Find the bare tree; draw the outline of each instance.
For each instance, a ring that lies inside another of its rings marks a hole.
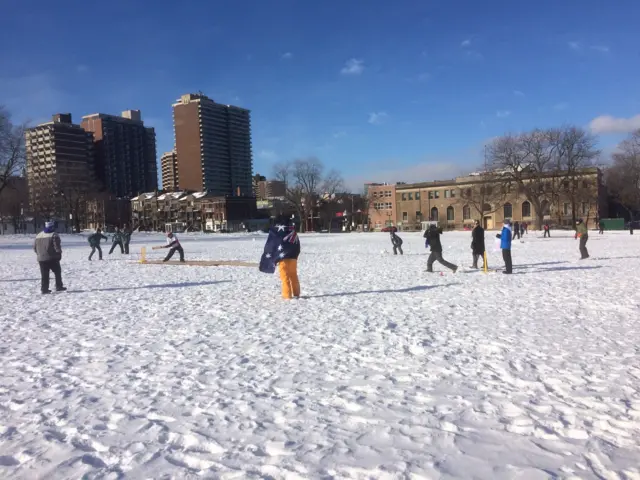
[[[596,138],[581,128],[569,126],[556,131],[553,138],[558,143],[557,152],[558,161],[556,175],[559,179],[563,197],[569,200],[571,205],[572,225],[575,225],[579,205],[586,203],[590,206],[597,201],[597,184],[595,192],[584,178],[585,168],[592,167],[595,159],[599,157],[600,152],[596,147]]]
[[[619,145],[618,151],[612,155],[612,166],[606,171],[606,182],[609,193],[614,199],[628,211],[633,221],[633,213],[640,209],[640,130],[637,130]]]
[[[545,202],[550,201],[554,198],[555,182],[554,174],[558,169],[558,153],[559,145],[555,130],[542,131],[537,129],[520,135],[507,135],[494,140],[487,150],[489,163],[492,171],[499,180],[501,187],[508,192],[511,188],[516,188],[518,192],[523,194],[533,207],[536,218],[537,227],[541,228],[543,223]]]
[[[501,177],[492,172],[483,172],[475,178],[478,178],[476,182],[461,187],[459,199],[457,203],[463,207],[468,206],[473,213],[470,212],[471,216],[482,221],[484,216],[494,213],[504,206],[508,190],[507,186],[501,183]]]
[[[0,194],[6,188],[10,186],[12,178],[23,174],[26,160],[25,153],[25,125],[13,125],[10,115],[4,107],[0,106]]]
[[[275,165],[274,174],[276,179],[286,183],[286,199],[293,207],[302,221],[301,230],[306,231],[312,228],[314,211],[318,213],[320,197],[324,194],[333,195],[343,188],[343,180],[339,173],[333,170],[324,176],[324,164],[318,159],[314,157],[306,159],[298,159],[288,163]]]

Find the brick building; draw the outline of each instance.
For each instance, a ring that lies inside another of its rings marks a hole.
[[[536,221],[535,209],[524,193],[515,187],[496,193],[497,189],[503,189],[502,185],[483,181],[482,175],[471,175],[451,180],[393,185],[393,190],[387,185],[369,185],[369,212],[371,228],[379,231],[383,226],[392,224],[403,230],[421,230],[427,221],[436,221],[445,229],[460,229],[471,227],[475,219],[480,219],[487,230],[500,228],[504,219],[528,223],[535,227]],[[607,201],[601,170],[594,168],[586,168],[571,183],[560,176],[552,177],[545,181],[541,193],[544,221],[554,225],[571,226],[574,216],[573,208],[576,208],[575,216],[585,219],[589,228],[595,227],[597,219],[607,214]],[[387,196],[389,191],[393,192],[391,197]]]

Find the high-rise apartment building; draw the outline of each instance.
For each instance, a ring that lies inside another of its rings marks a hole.
[[[29,187],[30,203],[33,210],[44,215],[52,215],[59,213],[65,192],[69,197],[87,194],[95,190],[93,136],[90,132],[86,132],[80,125],[73,124],[71,114],[55,114],[51,121],[27,130],[25,134],[25,142],[27,162],[26,170]]]
[[[206,191],[213,195],[253,196],[252,181],[252,155],[250,110],[228,105],[219,104],[202,94],[185,94],[173,106],[175,137],[175,146],[177,157],[178,187],[183,190]]]
[[[154,128],[144,126],[139,110],[124,111],[121,117],[99,113],[83,117],[81,125],[87,131],[93,133],[95,145],[96,169],[98,178],[109,192],[118,197],[134,197],[140,193],[157,190],[158,181],[157,174],[156,141]]]
[[[257,182],[257,190],[256,197],[261,200],[266,200],[278,198],[283,199],[286,195],[286,186],[285,182],[276,180],[265,180]]]
[[[166,191],[177,191],[179,182],[178,183],[177,164],[177,156],[175,151],[171,151],[163,154],[161,158],[162,189]]]

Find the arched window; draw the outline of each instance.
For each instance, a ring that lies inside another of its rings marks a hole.
[[[454,221],[455,219],[455,215],[454,208],[453,206],[449,206],[447,209],[447,220],[450,221]]]
[[[503,208],[503,217],[506,219],[511,219],[513,215],[512,209],[512,205],[510,203],[506,203]]]
[[[430,219],[431,221],[435,221],[437,222],[439,220],[438,215],[438,211],[437,207],[433,207],[431,210]]]
[[[471,211],[469,206],[467,205],[466,204],[463,208],[463,220],[470,220],[471,218]]]
[[[529,201],[526,201],[522,203],[522,216],[523,218],[527,217],[531,217],[531,205]]]
[[[486,202],[483,206],[483,212],[490,212],[492,209],[491,205],[487,203]]]
[[[544,200],[541,205],[542,211],[543,216],[547,216],[550,215],[550,203],[546,200]]]

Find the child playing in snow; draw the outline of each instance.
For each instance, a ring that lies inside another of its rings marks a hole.
[[[282,286],[282,297],[285,299],[300,298],[300,287],[297,272],[297,262],[300,252],[300,242],[295,230],[295,226],[288,218],[281,216],[276,220],[276,225],[271,228],[268,236],[260,263],[259,270],[265,273],[274,273],[277,265],[279,269]]]

